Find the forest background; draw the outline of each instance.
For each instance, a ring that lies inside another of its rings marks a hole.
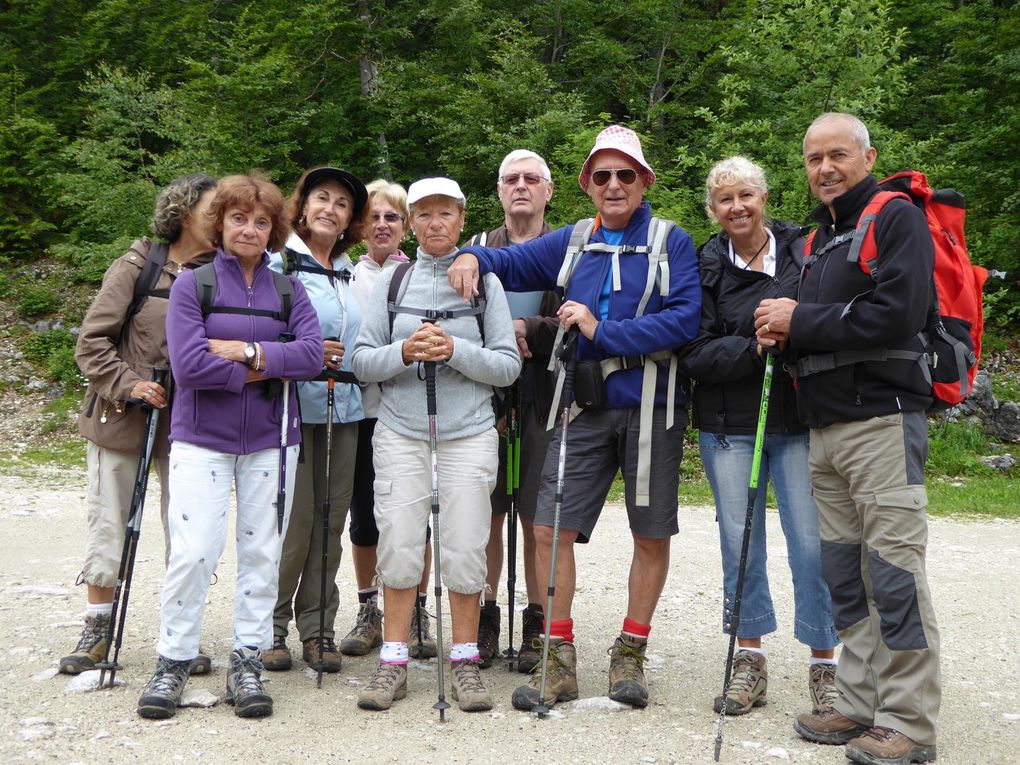
[[[908,168],[924,170],[933,186],[953,186],[967,197],[971,259],[1005,276],[987,284],[985,359],[998,351],[1015,360],[1020,308],[1020,4],[993,0],[791,0],[513,0],[313,0],[298,3],[275,0],[7,0],[0,7],[0,304],[7,326],[0,334],[0,394],[8,396],[36,383],[8,369],[8,357],[47,370],[49,403],[43,413],[44,430],[69,433],[83,385],[73,359],[74,333],[108,264],[147,230],[156,191],[174,177],[197,170],[220,176],[260,167],[288,193],[303,169],[328,162],[352,170],[367,181],[381,176],[406,184],[421,176],[441,174],[458,179],[468,197],[467,233],[492,228],[502,220],[495,189],[499,161],[511,148],[530,147],[548,159],[557,186],[547,218],[554,226],[575,221],[591,209],[575,176],[598,131],[614,121],[637,129],[659,180],[647,195],[657,215],[674,219],[701,244],[715,231],[704,212],[704,177],[714,161],[738,152],[764,165],[771,185],[771,215],[804,224],[812,205],[802,166],[800,141],[810,120],[828,109],[854,112],[868,124],[878,153],[877,174]],[[938,469],[945,475],[991,470],[976,462],[988,442],[974,434],[964,468],[952,462]],[[995,378],[998,397],[1020,400],[1020,374]]]

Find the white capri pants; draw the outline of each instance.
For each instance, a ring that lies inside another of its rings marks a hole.
[[[434,540],[439,540],[443,582],[451,591],[461,594],[477,594],[484,588],[486,572],[486,550],[491,522],[490,496],[496,481],[498,436],[494,427],[478,435],[437,443],[440,520],[439,533],[433,528]],[[411,439],[396,433],[379,421],[373,439],[375,517],[379,532],[377,552],[377,573],[381,584],[396,589],[416,587],[421,578],[424,564],[423,551],[431,510],[431,462],[429,440]]]
[[[272,647],[272,618],[278,592],[278,571],[283,541],[290,514],[298,446],[287,448],[286,492],[284,534],[277,533],[276,495],[278,490],[280,449],[273,448],[246,455],[225,454],[188,443],[174,442],[170,454],[170,505],[168,514],[171,553],[161,598],[161,620],[157,651],[163,657],[181,661],[197,657],[207,591],[226,541],[232,487],[236,484],[237,504],[236,534],[237,546],[237,569],[233,626],[233,649],[246,646],[263,650]]]
[[[88,481],[86,507],[87,517],[86,549],[81,579],[84,584],[107,588],[115,588],[123,551],[124,535],[130,512],[140,455],[105,448],[87,441],[87,469]],[[165,560],[169,560],[169,534],[166,521],[169,499],[167,480],[168,460],[154,457],[152,461],[160,481],[160,513],[164,534]],[[145,507],[154,507],[154,485],[150,477],[143,513]]]

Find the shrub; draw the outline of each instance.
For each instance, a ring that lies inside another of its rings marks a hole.
[[[61,297],[43,285],[25,285],[18,290],[19,294],[16,309],[19,316],[26,319],[39,317],[53,313],[60,307]]]

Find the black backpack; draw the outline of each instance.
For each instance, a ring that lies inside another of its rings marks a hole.
[[[281,310],[271,310],[246,307],[218,306],[213,305],[217,287],[217,279],[213,262],[195,269],[197,295],[204,320],[211,313],[239,314],[243,315],[264,316],[288,323],[294,299],[294,287],[289,276],[270,270],[273,281],[280,298]]]
[[[396,313],[404,313],[419,316],[428,321],[435,321],[442,319],[456,318],[469,315],[474,315],[478,324],[482,345],[485,343],[484,319],[485,303],[485,297],[484,276],[478,279],[478,295],[472,299],[471,307],[461,309],[442,311],[404,307],[400,305],[414,261],[408,261],[397,265],[389,285],[387,304],[389,319],[389,329],[391,338]]]

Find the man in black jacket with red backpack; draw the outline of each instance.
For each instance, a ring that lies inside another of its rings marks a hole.
[[[928,449],[926,412],[933,402],[922,337],[932,304],[934,248],[924,214],[906,199],[890,200],[873,221],[878,256],[869,275],[850,254],[853,234],[869,201],[879,190],[871,171],[877,155],[864,124],[849,114],[827,113],[814,120],[804,136],[804,160],[811,191],[822,203],[812,216],[819,225],[810,245],[797,301],[786,298],[762,301],[754,316],[761,343],[788,347],[788,366],[797,378],[798,412],[811,429],[810,458],[812,487],[820,518],[823,572],[831,594],[834,623],[844,646],[840,654],[836,684],[841,694],[833,708],[798,716],[794,729],[809,741],[847,745],[846,756],[854,762],[888,765],[935,760],[936,722],[940,704],[939,636],[925,570],[927,536],[924,467]]]

